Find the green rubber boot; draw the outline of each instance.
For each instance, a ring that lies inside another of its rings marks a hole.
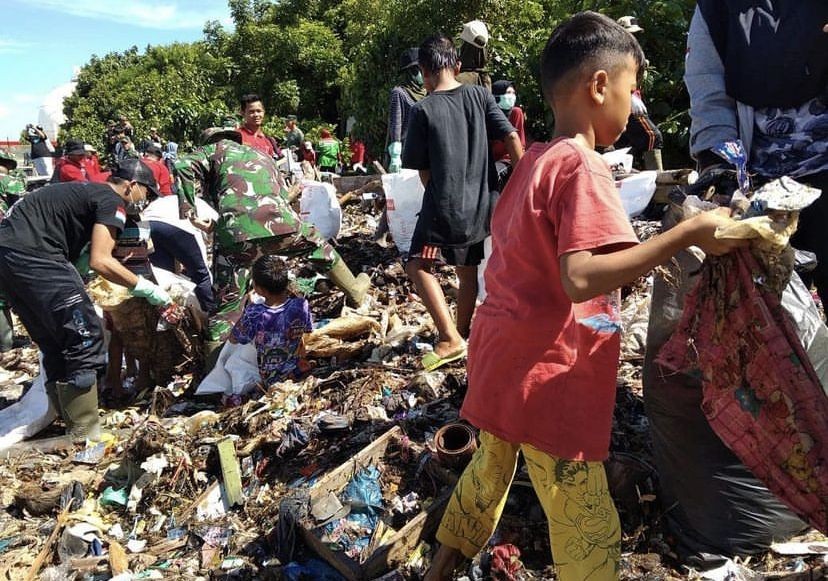
[[[77,388],[73,383],[56,382],[56,387],[60,413],[66,425],[66,433],[74,441],[82,441],[86,439],[99,440],[101,430],[98,412],[98,398],[97,383],[86,389]]]
[[[62,416],[60,409],[60,405],[57,394],[57,387],[56,382],[45,382],[45,390],[50,403],[53,408],[58,416]]]
[[[345,292],[347,301],[350,306],[359,307],[362,303],[368,290],[371,285],[369,274],[362,273],[355,277],[345,262],[339,257],[337,257],[335,264],[326,274],[336,286]]]

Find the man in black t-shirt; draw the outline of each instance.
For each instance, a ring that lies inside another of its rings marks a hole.
[[[99,434],[97,380],[106,365],[102,326],[73,263],[79,258],[85,246],[90,243],[90,267],[109,281],[129,288],[134,296],[144,297],[153,304],[161,305],[170,303],[170,298],[163,289],[126,269],[112,254],[118,233],[122,231],[128,214],[136,214],[141,203],[158,195],[157,186],[151,170],[137,158],[122,161],[106,183],[71,182],[48,185],[32,193],[14,205],[0,225],[0,288],[42,352],[47,394],[51,403],[65,421],[71,439],[97,438]]]
[[[490,140],[502,140],[514,164],[522,157],[523,151],[518,134],[496,103],[491,93],[482,87],[460,84],[456,78],[460,65],[452,40],[436,34],[419,47],[418,60],[429,96],[412,106],[402,159],[403,167],[418,170],[425,189],[422,206],[409,249],[405,270],[414,283],[437,327],[439,338],[434,350],[423,358],[423,367],[429,371],[463,356],[477,297],[477,268],[483,256],[483,241],[488,234],[493,190],[498,180],[489,145]],[[457,325],[453,323],[441,286],[430,270],[436,261],[455,266],[460,285],[457,302]]]

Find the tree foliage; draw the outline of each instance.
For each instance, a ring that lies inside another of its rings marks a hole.
[[[229,113],[237,113],[240,94],[258,92],[272,117],[267,127],[277,134],[281,132],[281,116],[297,114],[306,130],[325,124],[343,126],[350,115],[357,119],[355,132],[377,156],[385,145],[389,90],[398,82],[398,58],[402,52],[438,30],[456,37],[466,21],[477,18],[488,23],[491,36],[489,68],[492,78],[513,80],[533,138],[546,139],[554,121],[541,99],[538,78],[539,56],[550,32],[562,20],[580,10],[598,10],[615,19],[626,14],[636,16],[645,30],[637,35],[650,62],[643,88],[652,116],[666,134],[668,147],[686,156],[688,99],[682,80],[686,33],[695,3],[691,0],[338,0],[228,0],[235,29],[227,30],[214,21],[205,25],[203,42],[149,48],[141,55],[136,48],[91,59],[82,71],[75,94],[66,103],[67,133],[99,144],[104,122],[122,112],[130,118],[140,134],[154,124],[165,134],[179,140],[192,139],[205,125],[219,121]]]

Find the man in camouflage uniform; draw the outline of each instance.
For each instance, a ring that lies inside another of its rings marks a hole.
[[[15,159],[6,152],[0,151],[0,220],[5,217],[9,207],[20,197],[25,194],[26,188],[26,184],[25,175],[20,172],[16,171],[17,163]]]
[[[7,153],[0,151],[0,220],[4,219],[9,208],[17,199],[25,194],[26,190],[25,174],[16,171],[17,163],[15,159]],[[4,297],[0,293],[0,353],[13,348],[13,328],[10,309]]]
[[[194,212],[196,194],[202,197],[221,215],[215,228],[214,279],[216,290],[217,312],[209,319],[208,340],[215,346],[226,338],[241,313],[241,304],[248,287],[251,265],[260,255],[305,256],[315,269],[326,274],[345,293],[349,304],[357,305],[361,303],[370,285],[370,278],[364,273],[355,277],[335,250],[310,223],[303,222],[288,202],[286,186],[273,159],[241,143],[241,136],[235,129],[211,128],[202,133],[202,148],[196,153],[181,158],[174,164],[182,218],[190,217],[197,226],[199,222]]]

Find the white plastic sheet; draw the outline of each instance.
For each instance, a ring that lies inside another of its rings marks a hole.
[[[50,424],[56,418],[57,412],[52,408],[45,391],[45,378],[43,374],[39,374],[33,381],[32,387],[18,401],[4,409],[0,410],[0,450],[4,450],[21,441],[35,435]]]
[[[655,193],[656,187],[656,180],[658,172],[654,171],[644,171],[625,178],[617,183],[620,193],[622,204],[629,217],[635,217],[642,213],[646,208]]]
[[[216,364],[209,374],[202,380],[196,391],[196,395],[206,395],[218,393],[223,393],[229,395],[241,395],[251,390],[260,380],[255,346],[251,343],[243,345],[239,344],[234,344],[227,342],[223,347]]]
[[[407,253],[410,247],[413,234],[422,205],[424,189],[417,170],[404,169],[397,173],[387,174],[382,175],[382,183],[385,194],[389,228],[391,234],[398,249],[402,253]]]

